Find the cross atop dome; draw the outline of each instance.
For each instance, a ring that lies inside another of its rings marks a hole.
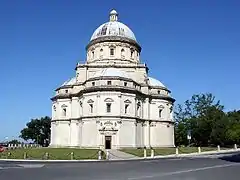
[[[110,13],[109,16],[110,16],[110,20],[111,22],[119,20],[118,19],[118,15],[117,11],[113,9]]]

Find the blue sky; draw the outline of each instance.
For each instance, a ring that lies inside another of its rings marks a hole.
[[[95,0],[88,1],[68,0],[43,0],[39,1],[25,0],[2,0],[0,8],[0,57],[1,65],[0,78],[1,86],[0,91],[1,97],[0,120],[1,125],[0,134],[0,140],[7,136],[11,139],[18,136],[20,131],[31,118],[35,118],[51,114],[51,103],[50,98],[54,93],[54,89],[63,82],[73,76],[76,63],[85,60],[85,48],[94,30],[100,25],[108,20],[109,11],[114,8],[119,12],[119,20],[129,26],[133,31],[142,48],[141,60],[146,63],[150,69],[150,75],[162,81],[172,92],[173,97],[180,103],[189,98],[195,93],[212,92],[225,106],[226,110],[240,109],[240,97],[239,93],[240,85],[239,81],[240,75],[239,71],[240,61],[240,2],[231,0],[203,0],[199,1],[185,0],[174,0],[170,1],[156,0],[141,1],[131,0],[114,1],[110,0],[99,1]]]

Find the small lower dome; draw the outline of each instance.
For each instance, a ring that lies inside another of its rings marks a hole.
[[[149,85],[151,86],[155,86],[166,87],[162,84],[164,83],[162,83],[158,80],[154,78],[150,77],[148,77],[149,81]]]
[[[64,82],[61,86],[74,85],[76,82],[76,77],[74,77]]]

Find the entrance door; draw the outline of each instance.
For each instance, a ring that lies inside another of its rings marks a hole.
[[[111,149],[111,136],[105,136],[105,149]]]

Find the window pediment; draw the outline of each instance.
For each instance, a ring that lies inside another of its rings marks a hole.
[[[161,105],[157,107],[160,109],[164,109],[164,107],[165,106]]]
[[[130,105],[131,101],[128,99],[123,102],[125,103],[129,103]]]
[[[60,107],[65,108],[68,106],[64,104]]]
[[[88,103],[92,103],[95,102],[91,99],[90,99],[86,102]]]
[[[107,98],[103,101],[106,102],[113,102],[115,101],[111,98]]]

